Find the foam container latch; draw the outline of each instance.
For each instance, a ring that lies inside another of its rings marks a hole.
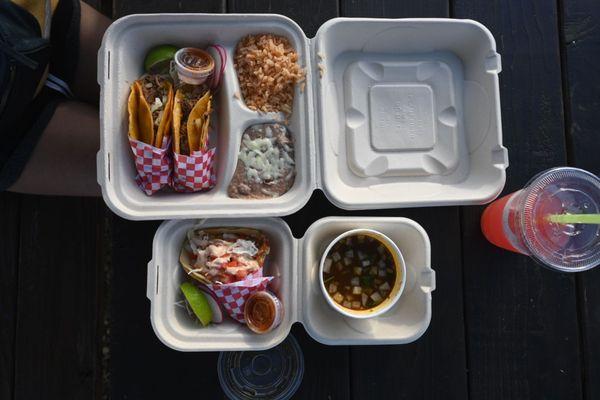
[[[261,350],[276,346],[288,335],[293,323],[301,322],[311,337],[322,343],[331,345],[405,344],[417,340],[428,328],[431,318],[431,293],[435,288],[435,273],[431,266],[431,255],[429,238],[422,227],[411,219],[396,217],[329,217],[318,220],[310,226],[303,237],[298,239],[293,236],[287,224],[281,218],[262,218],[236,219],[173,220],[163,222],[155,234],[152,259],[148,264],[147,296],[151,302],[150,318],[157,337],[167,346],[180,351],[216,351]],[[269,290],[273,291],[283,303],[284,315],[281,325],[266,334],[255,334],[244,325],[228,318],[222,323],[201,327],[181,305],[183,298],[179,287],[187,278],[178,260],[187,231],[195,226],[210,227],[247,227],[261,230],[270,240],[271,251],[266,260],[263,273],[274,278],[269,285]],[[363,320],[350,319],[335,311],[325,300],[319,286],[319,261],[328,243],[344,231],[367,227],[381,232],[394,241],[403,255],[406,265],[405,288],[398,302],[386,313],[375,318]]]
[[[105,202],[116,214],[132,220],[232,217],[282,216],[298,211],[308,200],[314,188],[321,188],[333,204],[344,209],[364,209],[481,204],[494,200],[504,186],[508,155],[502,143],[498,74],[502,68],[494,39],[489,30],[476,21],[448,19],[391,19],[335,18],[322,25],[314,38],[309,39],[295,22],[285,16],[269,14],[150,14],[126,16],[114,22],[106,32],[98,58],[98,81],[101,86],[101,147],[97,157],[98,179]],[[127,140],[127,98],[131,83],[141,75],[144,56],[151,47],[163,43],[204,48],[211,44],[220,44],[227,50],[228,61],[222,85],[215,97],[216,116],[210,146],[217,146],[217,185],[211,191],[189,194],[161,192],[148,197],[136,186],[134,165]],[[295,142],[296,179],[292,188],[281,197],[262,200],[232,199],[227,196],[227,187],[234,173],[242,135],[246,128],[257,123],[283,121],[286,116],[276,113],[260,113],[250,110],[239,97],[240,89],[233,62],[236,43],[246,35],[266,32],[286,36],[298,53],[300,65],[306,68],[306,86],[296,85],[293,109],[288,125]]]

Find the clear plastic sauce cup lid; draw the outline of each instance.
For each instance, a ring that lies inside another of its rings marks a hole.
[[[274,348],[263,351],[229,352],[221,352],[218,361],[218,374],[221,386],[227,397],[233,400],[244,399],[264,399],[283,400],[290,399],[297,390],[302,380],[304,369],[304,362],[301,350],[296,340],[290,334],[283,342]]]
[[[213,57],[207,52],[200,49],[190,47],[179,49],[174,56],[174,62],[179,78],[185,82],[188,80],[205,80],[213,73],[215,65]],[[195,82],[187,82],[191,84]]]
[[[522,212],[520,222],[524,237],[525,243],[532,255],[538,262],[555,269],[572,272],[585,270],[600,264],[600,225],[590,224],[562,224],[550,222],[548,216],[556,214],[600,214],[600,179],[591,173],[577,168],[561,167],[545,171],[534,177],[526,187],[521,202]]]

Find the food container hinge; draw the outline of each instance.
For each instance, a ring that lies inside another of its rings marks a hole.
[[[419,285],[421,289],[424,293],[429,293],[433,292],[436,288],[435,270],[431,269],[426,269],[421,272],[418,281],[419,281]]]
[[[147,272],[147,298],[152,302],[154,298],[158,293],[159,265],[155,267],[153,259],[148,263]]]
[[[485,60],[485,66],[486,72],[495,74],[499,74],[502,70],[502,67],[501,58],[500,54],[493,52],[493,53],[487,56]]]

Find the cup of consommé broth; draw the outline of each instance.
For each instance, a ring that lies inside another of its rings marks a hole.
[[[319,267],[319,280],[321,289],[326,300],[330,306],[340,313],[350,318],[363,319],[379,316],[393,307],[400,297],[404,289],[406,277],[406,267],[402,254],[394,242],[381,232],[369,229],[354,229],[337,236],[328,246],[322,255]]]

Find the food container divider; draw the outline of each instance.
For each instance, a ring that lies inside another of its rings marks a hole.
[[[166,345],[179,351],[218,351],[263,350],[277,345],[288,335],[294,322],[301,322],[312,337],[319,342],[332,345],[401,344],[416,341],[426,330],[431,320],[431,293],[435,288],[435,272],[431,267],[429,238],[423,228],[411,219],[395,217],[328,217],[317,221],[310,226],[303,238],[295,239],[285,221],[279,218],[209,219],[199,220],[174,220],[162,222],[155,235],[153,245],[153,257],[148,266],[147,296],[151,302],[150,318],[156,335]],[[276,277],[269,287],[283,302],[285,313],[281,324],[271,332],[261,335],[253,333],[244,325],[227,318],[223,323],[200,327],[178,303],[183,299],[179,286],[187,278],[179,263],[179,253],[188,230],[198,224],[203,227],[246,227],[258,229],[267,235],[271,244],[271,252],[265,265],[264,274]],[[352,320],[338,313],[327,304],[319,287],[318,274],[319,260],[328,242],[344,231],[367,227],[382,232],[395,242],[404,256],[407,269],[405,290],[395,306],[382,316],[366,320]]]
[[[298,25],[288,17],[272,14],[149,14],[126,16],[114,22],[106,32],[98,59],[98,81],[101,86],[101,148],[97,156],[98,178],[105,201],[114,212],[128,219],[178,219],[194,217],[246,217],[287,215],[299,210],[308,200],[313,189],[320,188],[336,206],[346,209],[365,209],[486,203],[494,199],[503,188],[508,160],[507,150],[502,145],[498,75],[501,65],[493,36],[483,25],[472,20],[335,18],[322,25],[313,39],[308,39]],[[141,75],[144,55],[153,46],[164,43],[186,46],[205,47],[210,44],[220,44],[227,50],[228,61],[222,85],[215,99],[217,115],[210,145],[217,145],[217,185],[210,192],[187,194],[162,192],[148,197],[134,183],[135,170],[127,141],[126,103],[130,84]],[[266,32],[286,36],[298,53],[300,65],[306,67],[306,86],[296,85],[293,111],[287,124],[295,140],[296,179],[292,188],[281,197],[262,200],[231,199],[227,195],[227,187],[234,173],[242,134],[247,127],[257,123],[285,121],[284,114],[254,112],[244,105],[233,61],[236,43],[246,35]]]

